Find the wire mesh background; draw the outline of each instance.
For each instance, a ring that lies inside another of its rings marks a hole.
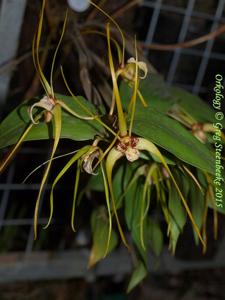
[[[37,193],[39,186],[38,182],[28,183],[24,184],[20,182],[26,177],[28,169],[30,170],[48,157],[46,149],[48,149],[37,143],[37,147],[33,148],[23,147],[15,160],[0,179],[0,250],[2,254],[7,252],[24,251],[25,256],[29,255],[35,250],[53,250],[51,235],[58,235],[57,243],[54,243],[54,250],[67,250],[72,248],[76,245],[88,245],[89,241],[88,236],[81,232],[76,235],[68,235],[73,241],[68,244],[64,241],[65,237],[65,231],[62,232],[62,228],[40,231],[39,241],[34,242],[33,237],[33,211]],[[158,0],[154,1],[146,0],[143,3],[136,16],[138,24],[138,18],[144,18],[145,23],[149,25],[144,27],[142,22],[139,34],[145,44],[158,43],[179,43],[199,36],[215,30],[219,25],[225,21],[225,0],[209,1],[210,5],[204,10],[204,6],[199,4],[207,1],[190,0],[188,1],[166,1]],[[225,55],[223,52],[224,42],[224,38],[220,37],[215,40],[212,39],[205,43],[188,49],[178,49],[164,52],[149,50],[145,50],[146,55],[157,69],[162,73],[169,84],[174,84],[182,87],[196,94],[200,94],[205,99],[209,101],[212,94],[214,77],[217,72],[223,74],[225,67]],[[47,216],[43,216],[40,208],[40,213],[39,224],[46,224],[47,220]],[[64,202],[69,187],[65,185],[61,194]],[[48,184],[43,195],[44,200],[48,201],[48,196],[44,193],[49,190]],[[14,242],[12,243],[8,240],[9,235]],[[33,160],[34,154],[38,159]],[[25,210],[21,209],[26,206]]]

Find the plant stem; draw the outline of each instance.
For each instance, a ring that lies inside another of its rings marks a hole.
[[[113,85],[113,92],[114,92],[117,109],[118,117],[118,122],[120,134],[122,137],[127,135],[127,126],[123,110],[121,100],[118,86],[117,82],[117,78],[113,61],[112,51],[111,51],[110,32],[110,25],[108,22],[106,28],[107,32],[108,50],[109,62],[112,79]]]

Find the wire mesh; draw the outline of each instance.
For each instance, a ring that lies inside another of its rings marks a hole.
[[[214,31],[219,25],[225,21],[224,0],[218,1],[209,1],[206,3],[211,3],[210,9],[210,13],[198,10],[206,6],[204,1],[200,6],[201,2],[196,0],[182,1],[145,0],[143,6],[149,8],[152,15],[149,24],[149,29],[145,40],[145,44],[157,43],[166,44],[179,43],[196,37],[193,29],[196,20],[203,25],[198,36]],[[224,43],[224,38],[218,38],[216,39],[211,39],[206,43],[190,48],[184,48],[167,51],[166,54],[159,51],[148,50],[145,54],[149,56],[150,61],[156,62],[161,60],[165,55],[169,58],[166,67],[157,68],[164,74],[164,76],[167,82],[184,88],[207,99],[211,93],[210,84],[212,88],[213,77],[215,76],[215,70],[209,73],[210,67],[213,63],[217,63],[217,67],[222,62],[222,66],[217,71],[223,73],[225,56],[219,45],[219,41]],[[189,82],[188,77],[188,72],[182,72],[186,74],[185,82],[180,82],[181,75],[178,69],[182,65],[183,61],[190,62],[190,65],[195,66],[195,69],[191,69],[192,74],[197,75],[194,77],[192,76],[192,82]],[[171,27],[171,19],[177,17],[181,19],[180,24],[177,29],[177,36],[175,40],[169,41],[166,35],[169,31],[176,28]],[[158,37],[155,41],[155,39],[159,27],[167,28],[159,41]],[[160,25],[160,19],[162,15],[170,16],[170,12],[172,16],[167,18],[167,22],[164,23],[164,27]]]

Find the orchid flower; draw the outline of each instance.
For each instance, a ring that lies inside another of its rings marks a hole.
[[[207,134],[209,133],[213,134],[216,132],[216,128],[210,123],[205,123],[199,122],[189,114],[186,110],[179,106],[179,104],[176,104],[169,110],[167,114],[171,117],[179,122],[192,132],[192,133],[200,142],[205,143],[207,142]],[[223,132],[221,132],[221,137],[224,142],[225,140],[225,136]]]

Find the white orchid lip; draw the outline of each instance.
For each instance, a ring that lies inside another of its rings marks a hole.
[[[91,150],[86,154],[84,155],[82,159],[83,161],[82,167],[85,172],[91,175],[97,175],[97,174],[93,172],[93,163],[95,159],[99,159],[100,153],[100,151],[98,147],[93,146]]]
[[[35,107],[39,107],[44,109],[46,111],[45,120],[47,122],[51,121],[52,115],[52,111],[54,108],[56,104],[56,102],[54,98],[48,96],[44,96],[41,100],[33,104],[30,108],[29,112],[30,118],[33,124],[37,124],[40,122],[35,121],[33,115],[33,110]]]
[[[127,64],[130,65],[128,64],[133,64],[133,65],[137,64],[139,69],[143,72],[143,75],[142,76],[138,76],[141,78],[139,79],[145,79],[147,77],[148,71],[147,64],[145,62],[141,61],[135,61],[137,60],[133,57],[132,56],[129,60],[128,58]]]
[[[146,63],[142,61],[137,61],[134,57],[130,57],[132,58],[128,59],[126,64],[125,67],[123,67],[121,68],[120,73],[124,79],[130,82],[134,82],[135,80],[135,70],[137,64],[139,70],[144,74],[140,75],[140,74],[138,75],[139,79],[144,79],[146,78],[148,73],[148,69]]]
[[[136,137],[132,137],[126,136],[128,137],[124,137],[116,146],[116,149],[126,156],[127,160],[131,162],[138,160],[140,156],[140,152],[139,151],[136,147],[138,143],[139,139]]]

